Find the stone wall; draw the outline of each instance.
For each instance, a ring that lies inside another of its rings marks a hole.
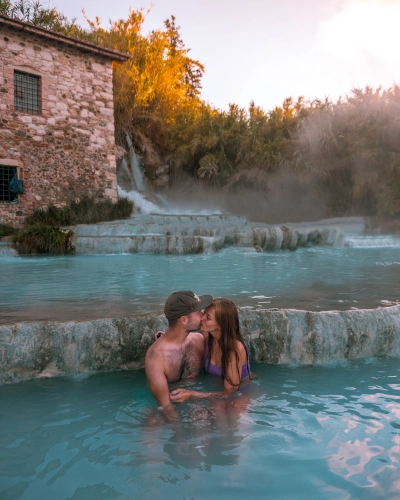
[[[154,331],[168,327],[165,316],[150,315],[139,317],[95,320],[83,322],[43,322],[0,325],[0,385],[40,377],[46,377],[105,371],[142,368],[144,357],[148,348],[154,341]],[[383,356],[400,356],[400,306],[369,310],[311,312],[292,310],[254,310],[243,308],[239,310],[242,331],[250,347],[252,368],[257,373],[256,363],[280,364],[284,363],[313,364],[348,358],[361,358]]]
[[[0,26],[0,165],[17,167],[18,176],[25,181],[25,193],[19,196],[18,204],[14,205],[0,201],[0,221],[17,225],[35,208],[52,205],[61,206],[71,199],[83,194],[93,194],[100,191],[107,197],[115,201],[117,197],[116,167],[114,143],[114,119],[111,57],[105,57],[43,37]],[[42,106],[41,115],[14,110],[14,70],[40,76]]]

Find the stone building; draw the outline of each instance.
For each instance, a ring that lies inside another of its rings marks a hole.
[[[117,197],[116,162],[115,153],[112,68],[113,63],[123,63],[130,57],[126,54],[104,48],[14,19],[0,15],[0,223],[10,223],[17,226],[35,208],[52,205],[61,206],[71,199],[80,195],[100,193],[115,201]],[[24,192],[18,195],[10,190],[10,181],[15,175],[23,181]]]

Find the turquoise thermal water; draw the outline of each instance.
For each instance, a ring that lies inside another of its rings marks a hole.
[[[86,378],[37,380],[0,388],[0,498],[33,500],[102,499],[223,499],[254,498],[310,500],[341,499],[398,499],[400,495],[400,374],[398,359],[356,360],[311,367],[300,367],[256,365],[252,367],[258,377],[249,390],[236,399],[199,400],[177,405],[178,417],[174,424],[167,423],[157,408],[146,385],[143,371],[101,374]],[[222,380],[203,374],[192,388],[218,391]]]
[[[4,258],[0,259],[1,275],[0,300],[0,323],[34,320],[80,320],[124,316],[155,312],[161,314],[165,297],[174,290],[192,289],[199,294],[208,293],[233,299],[238,305],[268,308],[291,308],[318,311],[357,308],[373,308],[394,303],[400,299],[400,245],[391,245],[392,239],[363,238],[360,243],[356,238],[348,242],[357,246],[338,248],[304,248],[293,251],[246,253],[239,249],[226,249],[218,253],[191,255],[159,255],[139,254]]]

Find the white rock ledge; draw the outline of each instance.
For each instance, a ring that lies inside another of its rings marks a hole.
[[[165,316],[150,315],[148,316],[97,320],[82,322],[50,322],[20,323],[0,326],[0,385],[41,377],[48,377],[142,368],[145,354],[154,339],[154,331],[167,328]],[[312,312],[293,310],[254,310],[246,308],[240,309],[241,328],[250,346],[253,367],[257,372],[256,363],[282,364],[291,363],[306,365],[348,358],[363,358],[385,356],[400,357],[400,305],[390,307],[367,310]]]
[[[176,254],[193,254],[219,250],[227,246],[250,247],[268,251],[285,249],[294,250],[299,247],[310,246],[344,246],[345,237],[341,227],[330,225],[317,226],[308,224],[304,226],[278,225],[273,226],[250,223],[243,217],[219,215],[202,216],[198,215],[148,215],[124,220],[88,225],[78,225],[71,228],[74,232],[74,245],[76,254],[108,254],[131,253]]]

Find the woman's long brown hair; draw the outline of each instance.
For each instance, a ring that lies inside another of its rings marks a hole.
[[[232,386],[238,386],[241,384],[234,384],[227,375],[227,369],[231,352],[235,352],[236,362],[239,373],[239,382],[241,377],[241,367],[239,367],[240,360],[237,345],[237,341],[241,342],[245,348],[247,357],[248,358],[249,354],[240,330],[238,312],[236,304],[232,300],[221,298],[214,299],[212,304],[215,310],[215,319],[221,329],[221,338],[219,342],[222,353],[221,361],[222,373],[223,378],[227,380]],[[208,337],[209,361],[211,356],[213,342],[217,342],[210,334]]]

